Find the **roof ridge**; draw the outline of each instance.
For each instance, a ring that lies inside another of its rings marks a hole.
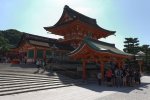
[[[64,9],[68,9],[73,11],[74,12],[83,16],[91,19],[96,20],[95,18],[92,18],[81,13],[71,8],[67,5],[66,6],[65,4]]]
[[[81,13],[71,8],[67,5],[65,5],[64,10],[66,10],[69,14],[71,17],[75,19],[77,17],[77,18],[80,17],[80,19],[92,21],[93,24],[97,25],[96,19],[92,18]],[[71,13],[72,11],[72,15]],[[74,16],[75,14],[76,16]]]
[[[115,45],[116,44],[110,43],[109,43],[102,41],[97,40],[89,37],[85,37],[84,41],[85,40],[89,40],[100,44],[104,44],[110,46],[114,48],[116,48]]]
[[[24,38],[28,40],[33,40],[40,41],[38,40],[45,42],[54,41],[52,42],[57,41],[57,39],[46,37],[32,34],[24,33],[23,39]]]

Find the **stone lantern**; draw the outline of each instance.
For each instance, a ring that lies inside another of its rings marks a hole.
[[[136,62],[137,60],[140,68],[140,72],[142,72],[142,66],[145,55],[145,53],[141,51],[140,51],[135,55],[136,59]]]

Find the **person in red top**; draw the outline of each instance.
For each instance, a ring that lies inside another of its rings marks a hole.
[[[107,84],[110,85],[111,83],[112,74],[112,70],[110,69],[109,68],[107,72],[106,72]]]

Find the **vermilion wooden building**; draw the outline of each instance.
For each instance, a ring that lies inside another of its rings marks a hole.
[[[68,53],[73,50],[75,49],[69,45],[65,44],[63,44],[59,43],[57,39],[48,38],[34,35],[28,34],[23,34],[21,39],[17,46],[18,47],[12,48],[10,52],[14,52],[10,54],[13,55],[14,53],[13,59],[13,63],[20,63],[23,59],[26,60],[27,63],[34,63],[36,59],[39,59],[46,60],[51,58],[55,58],[52,56],[56,56],[54,57],[61,60],[64,59],[65,59],[66,53]],[[16,58],[16,59],[14,58],[15,56]]]
[[[98,40],[98,39],[108,37],[106,36],[112,35],[116,32],[114,31],[107,30],[101,27],[97,24],[96,19],[91,18],[84,15],[74,10],[67,6],[65,6],[64,9],[63,13],[61,17],[58,22],[54,25],[50,27],[44,27],[45,30],[50,32],[53,34],[64,36],[64,38],[61,42],[61,43],[66,44],[68,44],[74,47],[76,49],[67,55],[75,60],[83,61],[82,62],[83,66],[82,67],[82,78],[85,79],[86,79],[86,64],[90,62],[94,62],[100,64],[100,70],[102,74],[103,78],[104,76],[104,64],[107,62],[114,62],[118,64],[120,68],[123,64],[125,59],[130,57],[131,55],[120,50],[116,48],[114,44],[106,43]]]

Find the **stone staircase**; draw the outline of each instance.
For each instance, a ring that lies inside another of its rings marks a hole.
[[[35,74],[18,72],[4,71],[0,71],[0,96],[15,94],[28,92],[35,91],[50,89],[64,87],[80,84],[80,82],[76,80],[71,79],[55,73],[50,75]]]

